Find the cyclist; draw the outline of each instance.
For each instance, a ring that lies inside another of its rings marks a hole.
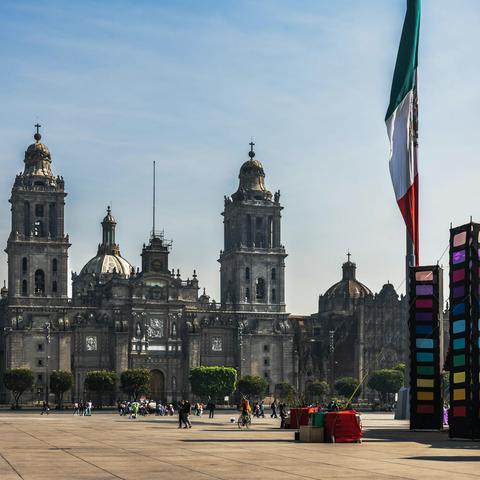
[[[244,426],[248,427],[251,421],[250,412],[251,414],[251,408],[249,400],[245,397],[243,397],[240,408],[241,410],[241,414],[238,420],[238,425],[240,429],[243,425]]]

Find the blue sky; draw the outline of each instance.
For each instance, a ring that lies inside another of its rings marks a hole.
[[[40,121],[44,140],[52,152],[54,173],[64,176],[67,190],[66,229],[71,239],[70,268],[77,272],[96,252],[104,209],[112,201],[122,255],[139,266],[141,248],[151,230],[151,164],[157,160],[157,222],[174,241],[170,264],[187,277],[196,267],[200,282],[214,298],[219,299],[218,253],[222,246],[223,195],[235,192],[239,167],[247,158],[249,137],[255,137],[257,157],[264,164],[268,188],[283,192],[283,242],[287,249],[287,302],[290,313],[307,314],[316,311],[318,295],[338,280],[347,249],[352,251],[359,279],[376,292],[388,280],[403,291],[405,230],[395,203],[388,170],[388,147],[384,118],[405,7],[405,0],[177,1],[96,2],[6,1],[0,2],[0,54],[2,69],[0,95],[0,200],[4,214],[0,216],[0,235],[5,246],[10,226],[8,198],[14,177],[23,167],[23,152],[32,139],[34,122]],[[420,47],[420,146],[422,263],[437,262],[448,242],[448,223],[464,224],[470,217],[480,220],[477,182],[479,142],[477,114],[480,102],[478,57],[480,6],[473,0],[435,0],[424,0]],[[6,278],[6,255],[2,255],[0,278]]]

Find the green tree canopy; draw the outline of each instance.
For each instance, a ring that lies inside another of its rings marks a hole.
[[[310,399],[316,401],[320,400],[328,393],[329,389],[328,383],[326,381],[316,380],[307,385],[307,393]]]
[[[205,398],[209,397],[216,398],[228,396],[235,390],[237,378],[237,371],[233,368],[229,367],[213,366],[215,367],[200,366],[191,369],[189,378],[192,390],[192,392],[200,397]]]
[[[85,380],[85,386],[89,391],[97,393],[99,398],[99,402],[102,403],[104,393],[113,391],[117,379],[117,375],[115,371],[99,370],[95,370],[87,373]]]
[[[26,390],[31,389],[34,383],[34,374],[32,370],[27,368],[19,368],[15,369],[7,370],[4,374],[4,384],[7,389],[11,391],[14,397],[15,404],[15,408],[19,409],[19,400],[21,396]]]
[[[353,398],[357,398],[360,393],[359,384],[358,380],[352,377],[344,377],[335,381],[334,387],[336,392],[340,395],[345,397],[349,400],[354,394]]]
[[[388,394],[396,393],[403,386],[404,376],[402,371],[394,369],[382,369],[372,373],[368,382],[368,386],[379,393],[381,399],[384,403],[387,399]]]
[[[294,387],[287,382],[282,382],[275,385],[275,396],[284,401],[291,403],[293,402],[296,394]]]
[[[248,397],[259,397],[263,396],[266,392],[268,388],[268,382],[263,377],[251,375],[246,375],[239,380],[237,384],[237,390],[239,393]]]
[[[152,378],[151,373],[148,369],[142,368],[133,369],[127,370],[121,373],[121,385],[120,387],[122,391],[132,397],[136,401],[139,396],[148,394],[150,391],[151,380]]]
[[[73,376],[71,372],[63,370],[53,370],[50,375],[50,381],[49,379],[50,386],[50,390],[56,395],[58,405],[61,409],[63,401],[63,394],[71,388],[73,384]]]

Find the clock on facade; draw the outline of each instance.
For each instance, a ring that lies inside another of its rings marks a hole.
[[[151,262],[151,269],[156,272],[158,272],[162,270],[162,262],[158,259],[156,259]]]

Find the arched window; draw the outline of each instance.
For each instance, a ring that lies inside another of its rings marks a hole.
[[[276,270],[277,269],[273,268],[271,270],[271,280],[274,281],[276,280]]]
[[[27,280],[23,280],[22,283],[22,296],[27,296],[28,294],[28,287]]]
[[[245,272],[245,280],[248,281],[250,280],[250,271],[249,267],[246,267]]]
[[[171,335],[172,337],[176,337],[177,335],[177,327],[175,322],[173,322],[171,328]]]
[[[250,288],[247,287],[245,290],[245,299],[248,303],[250,300]]]
[[[28,261],[26,257],[25,256],[22,260],[22,273],[27,273],[28,265]]]
[[[276,290],[274,287],[271,292],[271,300],[272,302],[276,302]]]
[[[58,270],[58,263],[57,259],[53,259],[52,262],[52,269],[53,273],[56,273]]]
[[[263,278],[258,278],[256,282],[256,299],[259,300],[264,300],[265,296],[265,282]]]
[[[43,271],[43,270],[38,269],[35,273],[35,293],[38,294],[44,294],[45,292],[45,275]]]
[[[52,284],[52,291],[53,293],[57,293],[58,289],[57,285],[57,281],[53,281]]]

